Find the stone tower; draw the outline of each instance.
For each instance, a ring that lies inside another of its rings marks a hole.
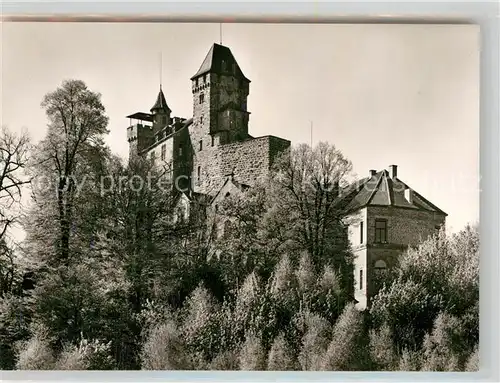
[[[247,100],[249,93],[249,86],[250,80],[245,77],[229,48],[218,44],[213,44],[196,74],[191,77],[193,100],[193,123],[191,129],[191,136],[194,159],[192,180],[194,181],[193,188],[206,193],[202,185],[208,176],[205,166],[214,165],[214,157],[217,152],[217,148],[223,145],[243,141],[249,138],[248,131],[249,113],[247,109]],[[220,182],[214,181],[213,186]]]

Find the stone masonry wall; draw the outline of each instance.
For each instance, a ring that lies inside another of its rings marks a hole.
[[[444,224],[445,220],[445,216],[441,214],[431,212],[393,207],[385,207],[369,206],[368,209],[366,229],[368,229],[367,234],[368,243],[373,243],[375,238],[375,219],[380,218],[387,219],[388,235],[388,243],[408,246],[415,246],[436,232],[436,227]]]
[[[290,142],[274,136],[266,136],[219,146],[209,147],[205,150],[195,153],[196,158],[194,169],[194,177],[196,177],[198,165],[201,169],[201,181],[194,180],[195,191],[203,193],[214,194],[218,191],[226,179],[232,172],[236,181],[252,186],[259,180],[263,179],[267,176],[276,156],[290,145]]]

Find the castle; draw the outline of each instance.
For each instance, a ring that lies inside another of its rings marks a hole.
[[[229,194],[247,189],[268,175],[275,158],[290,147],[290,141],[274,136],[252,137],[248,131],[250,113],[247,108],[250,81],[243,73],[229,48],[218,44],[213,44],[198,70],[191,78],[193,101],[193,116],[189,118],[173,117],[161,86],[156,101],[149,113],[139,112],[129,115],[130,122],[127,132],[130,157],[139,156],[149,157],[152,161],[167,164],[178,189],[183,191],[178,202],[187,216],[194,199],[204,199],[214,206]],[[404,250],[433,234],[445,223],[446,214],[399,179],[397,175],[397,166],[393,165],[389,169],[378,172],[370,170],[369,176],[341,191],[341,199],[348,212],[349,227],[348,234],[355,257],[355,298],[360,309],[369,307],[371,297],[378,288],[386,269],[391,267]]]
[[[191,77],[193,100],[193,117],[188,119],[172,116],[161,87],[156,101],[149,113],[140,112],[127,116],[131,120],[127,135],[130,149],[130,156],[140,155],[149,156],[152,160],[170,164],[173,178],[181,183],[180,188],[189,191],[188,195],[202,194],[214,197],[228,180],[251,186],[258,180],[266,177],[275,157],[290,146],[290,141],[275,136],[252,137],[248,131],[248,126],[250,113],[247,108],[250,81],[243,73],[229,48],[215,43],[209,51],[197,72]]]

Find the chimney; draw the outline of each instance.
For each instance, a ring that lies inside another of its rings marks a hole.
[[[369,176],[371,177],[375,175],[376,174],[376,170],[372,169],[370,170],[369,171]]]
[[[391,165],[389,166],[390,172],[390,176],[392,179],[396,179],[397,177],[397,165]]]

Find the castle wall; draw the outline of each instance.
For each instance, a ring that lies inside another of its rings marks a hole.
[[[265,136],[261,137],[219,146],[210,147],[205,150],[195,153],[195,157],[193,170],[194,190],[201,193],[214,194],[218,191],[226,179],[232,172],[236,181],[252,186],[258,181],[263,179],[268,176],[270,168],[276,156],[290,146],[290,142],[274,136]],[[201,169],[201,180],[197,181],[198,165]]]

